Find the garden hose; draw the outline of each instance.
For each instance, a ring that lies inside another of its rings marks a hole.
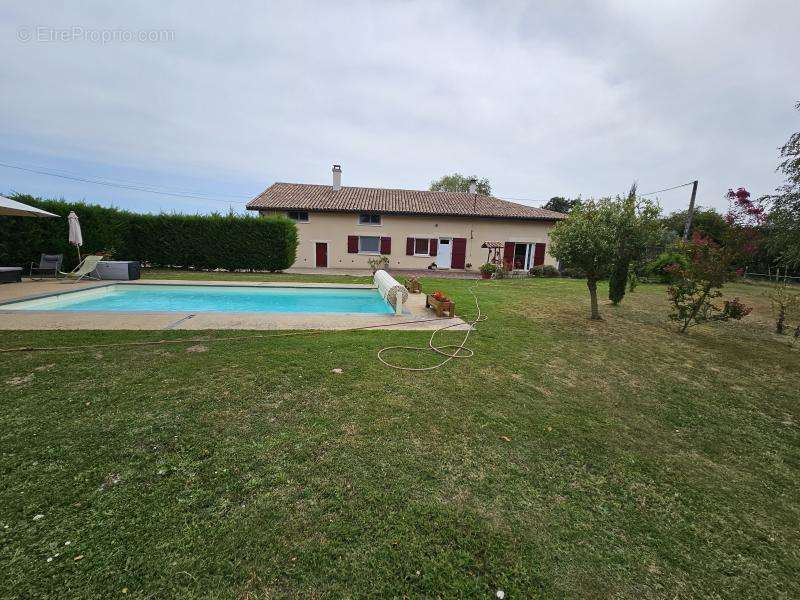
[[[463,324],[455,323],[434,330],[429,339],[427,347],[405,346],[390,346],[380,349],[377,354],[379,360],[387,367],[405,371],[431,371],[440,368],[455,358],[469,358],[474,356],[474,350],[465,346],[476,324],[487,320],[488,316],[482,315],[477,295],[473,292],[475,286],[471,286],[467,289],[475,301],[476,311],[476,317],[471,321],[467,322],[468,328],[460,344],[450,344],[436,347],[433,342],[437,333]],[[382,353],[392,350],[401,350],[419,352],[434,352],[447,358],[437,364],[429,367],[408,367],[391,363],[384,359]],[[448,349],[456,349],[451,351]]]

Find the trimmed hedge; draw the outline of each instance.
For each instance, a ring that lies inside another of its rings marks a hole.
[[[176,267],[202,269],[261,270],[275,271],[289,268],[295,261],[298,240],[296,224],[282,217],[162,214],[156,215],[141,214],[89,204],[40,199],[17,194],[14,199],[59,215],[64,218],[0,217],[0,266],[28,266],[31,261],[38,261],[40,253],[64,254],[64,268],[73,268],[78,261],[75,246],[69,246],[66,216],[73,210],[79,216],[84,240],[81,255],[109,251],[115,259],[136,260],[153,267]]]

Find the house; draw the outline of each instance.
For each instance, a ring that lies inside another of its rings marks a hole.
[[[369,258],[383,254],[389,258],[391,269],[425,269],[434,264],[441,269],[476,269],[488,259],[487,242],[502,242],[502,258],[507,269],[524,270],[536,265],[556,263],[548,252],[548,232],[564,214],[510,202],[476,193],[457,193],[341,186],[341,166],[334,164],[332,185],[275,183],[247,204],[247,209],[257,211],[262,215],[285,215],[298,224],[299,242],[295,267],[316,268],[367,268]]]

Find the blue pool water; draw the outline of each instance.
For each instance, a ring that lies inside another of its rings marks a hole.
[[[146,285],[126,284],[114,285],[9,304],[0,306],[0,310],[95,311],[128,312],[240,312],[341,314],[346,313],[375,314],[393,314],[393,310],[374,289],[262,287],[207,286],[191,285]]]

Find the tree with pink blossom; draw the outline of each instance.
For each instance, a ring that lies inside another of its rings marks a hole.
[[[679,243],[679,249],[687,258],[686,263],[668,265],[663,269],[671,278],[668,294],[672,308],[670,318],[680,324],[680,332],[685,333],[689,327],[703,323],[717,321],[738,320],[748,315],[753,310],[735,298],[719,304],[715,300],[721,297],[724,284],[743,274],[739,264],[757,252],[760,239],[760,228],[764,220],[764,210],[761,204],[753,201],[749,192],[744,188],[728,191],[729,209],[725,218],[728,226],[723,239],[717,242],[696,232],[689,241]]]

